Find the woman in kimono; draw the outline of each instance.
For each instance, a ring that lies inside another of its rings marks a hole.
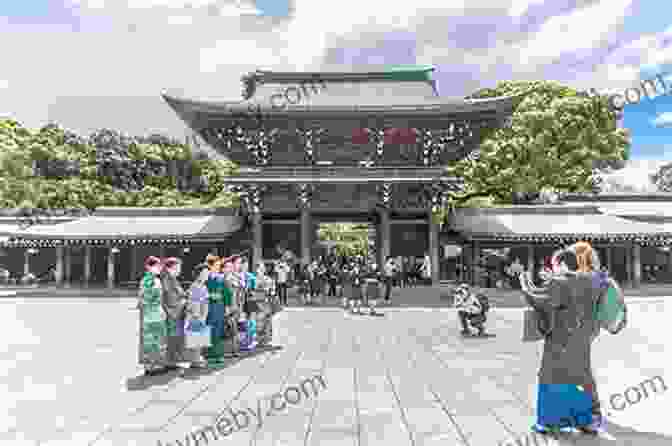
[[[160,279],[161,263],[159,258],[151,256],[144,261],[145,273],[140,281],[138,306],[139,310],[140,333],[139,340],[139,363],[144,365],[145,375],[150,376],[166,371],[166,343],[167,329],[165,321],[166,316],[162,306],[162,288]]]
[[[601,430],[601,411],[594,378],[591,367],[591,345],[601,327],[593,316],[595,307],[604,291],[599,280],[594,280],[599,273],[599,260],[589,243],[579,242],[553,258],[554,270],[546,288],[536,288],[527,275],[521,273],[520,280],[524,296],[528,304],[542,314],[547,328],[539,376],[537,411],[537,422],[532,429],[540,433],[579,431],[586,434],[597,435]]]
[[[229,330],[227,326],[227,306],[230,306],[233,298],[232,292],[226,283],[222,268],[221,260],[218,256],[208,255],[206,260],[209,270],[206,286],[208,291],[208,311],[206,322],[210,327],[211,331],[211,346],[206,349],[206,357],[209,367],[218,367],[223,365],[226,354],[225,344]]]
[[[187,316],[190,323],[202,324],[206,324],[208,312],[208,302],[207,281],[209,274],[209,266],[205,263],[200,263],[194,270],[194,280],[190,287],[190,301],[187,307]],[[207,365],[202,355],[202,348],[185,350],[185,355],[187,359],[191,364],[192,368],[202,368]]]
[[[163,290],[162,297],[162,303],[166,314],[167,340],[167,357],[169,370],[175,370],[179,368],[178,363],[184,361],[184,344],[186,313],[188,298],[187,294],[182,287],[178,279],[181,273],[181,267],[182,263],[180,259],[173,257],[164,260],[162,270],[160,277]]]

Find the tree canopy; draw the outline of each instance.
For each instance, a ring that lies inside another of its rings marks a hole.
[[[617,165],[619,161],[627,160],[629,155],[629,136],[626,129],[618,129],[615,117],[605,97],[588,97],[570,88],[551,81],[511,81],[499,83],[494,89],[484,89],[470,96],[474,99],[510,95],[521,95],[509,126],[487,131],[480,147],[478,157],[460,160],[447,166],[448,174],[465,179],[465,189],[449,198],[451,205],[464,206],[478,199],[478,204],[506,204],[529,201],[543,191],[568,192],[583,192],[596,191],[599,187],[601,170]]]
[[[360,255],[365,256],[368,251],[368,225],[364,224],[332,223],[320,224],[318,231],[318,238],[322,241],[332,242],[337,255],[354,256]]]
[[[236,167],[232,162],[195,158],[187,145],[160,135],[151,135],[147,137],[130,137],[110,129],[102,129],[85,138],[64,129],[55,124],[49,124],[36,131],[28,130],[12,119],[0,119],[0,208],[49,209],[94,209],[101,206],[178,207],[202,206],[229,207],[237,205],[237,197],[225,190],[224,179],[235,171]],[[34,175],[33,162],[67,160],[79,162],[79,174],[50,177]],[[189,187],[178,187],[181,180],[169,166],[181,164],[188,166]],[[107,165],[104,175],[100,169]]]
[[[672,192],[672,163],[667,163],[660,166],[653,175],[650,176],[651,181],[653,182],[658,192]]]

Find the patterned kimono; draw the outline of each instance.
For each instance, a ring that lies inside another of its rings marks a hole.
[[[162,296],[162,290],[159,279],[152,273],[146,272],[141,280],[140,287],[140,303],[139,307],[140,311],[139,363],[144,365],[147,370],[161,367],[166,364],[167,332],[166,321],[166,315],[161,304]]]
[[[227,321],[229,310],[233,303],[233,293],[225,280],[224,274],[215,272],[211,272],[206,283],[208,291],[208,312],[206,322],[211,328],[211,347],[208,347],[206,355],[209,365],[218,365],[222,364],[227,353],[228,335]]]

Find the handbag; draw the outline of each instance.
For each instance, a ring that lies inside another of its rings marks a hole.
[[[185,322],[185,348],[189,349],[193,349],[209,347],[211,344],[211,336],[210,327],[204,324],[200,320]]]
[[[524,311],[523,326],[523,333],[522,342],[535,342],[544,339],[546,335],[543,331],[542,326],[542,316],[540,312],[532,308],[529,308]]]

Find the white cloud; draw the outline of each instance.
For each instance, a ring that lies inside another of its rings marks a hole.
[[[584,49],[595,48],[611,32],[618,26],[622,24],[628,15],[628,8],[633,0],[602,0],[597,4],[574,10],[567,14],[553,17],[546,21],[535,35],[528,41],[519,46],[519,55],[521,64],[530,63],[534,65],[549,62],[563,53]]]
[[[3,68],[2,77],[11,82],[12,92],[2,99],[7,110],[31,111],[57,101],[62,96],[133,96],[156,97],[162,89],[181,89],[186,96],[206,98],[238,98],[240,94],[240,75],[258,68],[280,70],[320,70],[328,50],[344,44],[371,48],[385,31],[409,31],[417,36],[417,62],[445,66],[470,65],[479,67],[471,80],[457,86],[466,93],[499,80],[500,67],[510,68],[512,78],[537,79],[545,63],[565,52],[594,47],[623,22],[630,0],[606,0],[549,20],[530,36],[514,30],[499,31],[494,24],[491,31],[498,34],[489,48],[465,49],[447,37],[446,26],[452,16],[465,26],[465,33],[474,32],[468,25],[470,16],[483,17],[523,16],[526,10],[542,0],[416,0],[409,2],[382,0],[340,0],[334,3],[323,0],[294,0],[292,18],[279,20],[255,16],[254,1],[214,0],[69,0],[84,9],[82,20],[93,22],[100,19],[112,24],[112,31],[79,33],[26,31],[18,32],[16,27],[1,27],[0,41],[17,42],[3,49],[3,60],[22,60]],[[608,63],[592,73],[580,74],[575,82],[589,87],[622,89],[635,84],[639,67]],[[647,36],[629,45],[631,51],[662,62],[666,57],[657,36]],[[138,32],[128,33],[129,24],[134,24]],[[26,58],[24,54],[37,54],[41,57]],[[45,67],[50,76],[45,80]]]
[[[663,128],[667,128],[672,127],[672,112],[659,113],[655,118],[651,120],[651,124],[656,127]]]
[[[624,168],[603,176],[604,181],[603,192],[656,192],[656,188],[650,179],[650,175],[654,174],[660,165],[666,163],[666,161],[654,160],[634,160],[628,162]]]
[[[544,2],[544,0],[512,0],[511,5],[509,9],[509,15],[516,17],[519,17],[528,10],[531,5],[540,4]]]
[[[1,79],[0,80],[0,90],[3,89],[8,89],[9,87],[9,81]]]

